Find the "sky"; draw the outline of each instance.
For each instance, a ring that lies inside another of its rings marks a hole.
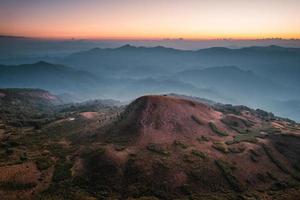
[[[223,38],[240,39],[252,39],[269,38],[300,39],[300,0],[64,0],[63,0],[0,0],[0,35],[7,35],[45,38],[118,39],[161,39],[168,38],[173,39],[177,38],[192,39],[219,39]]]

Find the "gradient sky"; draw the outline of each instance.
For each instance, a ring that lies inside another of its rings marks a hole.
[[[269,38],[279,37],[284,38],[300,38],[300,0],[180,0],[69,0],[0,0],[0,34],[5,35],[12,35],[36,37],[57,38],[68,38],[72,37],[79,38],[120,39],[153,39],[170,38],[203,39],[226,38],[234,38],[238,39]]]

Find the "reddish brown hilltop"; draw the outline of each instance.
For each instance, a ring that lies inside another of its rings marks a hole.
[[[200,126],[200,124],[206,124],[209,122],[217,121],[221,118],[221,113],[214,110],[209,106],[204,104],[188,100],[165,96],[144,96],[137,99],[130,105],[128,107],[124,114],[127,119],[121,120],[121,125],[126,124],[126,127],[133,125],[135,125],[136,130],[133,132],[138,132],[138,136],[136,136],[135,141],[138,144],[144,146],[149,143],[169,144],[168,145],[173,143],[175,139],[183,139],[185,140],[194,139],[194,137],[209,131],[209,127]]]
[[[244,107],[238,107],[235,113],[222,111],[217,111],[214,107],[202,103],[170,96],[143,96],[131,103],[120,117],[106,137],[112,140],[108,140],[115,148],[108,144],[105,149],[105,159],[109,160],[121,169],[120,176],[127,181],[126,170],[129,166],[138,169],[143,179],[126,185],[127,189],[124,195],[128,196],[132,195],[129,189],[134,186],[137,191],[144,190],[139,187],[153,187],[149,190],[159,190],[162,199],[167,198],[170,194],[170,198],[190,194],[210,194],[215,191],[222,196],[224,191],[230,191],[240,193],[249,193],[253,196],[266,194],[257,192],[292,188],[297,185],[299,180],[299,151],[299,147],[294,148],[299,142],[299,125],[282,119],[265,116],[260,112]],[[278,137],[284,140],[284,144],[278,143]]]

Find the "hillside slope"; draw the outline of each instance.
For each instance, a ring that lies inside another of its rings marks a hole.
[[[140,97],[124,108],[110,105],[97,106],[99,102],[90,102],[85,106],[75,104],[56,113],[56,118],[37,127],[30,125],[18,127],[1,120],[0,135],[1,146],[6,147],[1,151],[0,168],[0,194],[7,199],[17,199],[21,195],[26,199],[171,199],[270,199],[287,199],[292,200],[300,198],[300,159],[299,155],[300,133],[300,125],[290,120],[280,118],[261,110],[254,110],[244,106],[236,106],[217,104],[207,104],[202,101],[193,101],[189,98],[174,94],[161,96],[157,95]]]
[[[278,191],[298,187],[300,178],[299,167],[299,159],[297,143],[300,142],[300,128],[298,124],[276,117],[269,113],[263,111],[250,109],[246,107],[224,107],[220,106],[215,108],[205,104],[171,96],[144,96],[134,101],[120,116],[118,120],[104,137],[106,141],[116,147],[112,150],[109,144],[104,148],[103,156],[110,161],[112,165],[121,170],[118,176],[123,181],[131,180],[124,185],[119,185],[122,189],[122,195],[128,197],[136,194],[131,190],[144,194],[150,194],[162,199],[172,199],[179,196],[185,196],[191,194],[200,196],[205,194],[212,197],[213,193],[220,197],[227,193],[227,198],[236,198],[237,194],[248,195],[254,197],[268,195],[268,191]],[[114,191],[118,193],[118,185],[114,181],[111,185],[105,183],[105,187],[112,187]],[[115,176],[114,172],[105,172],[107,178]],[[126,170],[137,170],[137,172],[128,176]],[[99,135],[102,140],[104,135]],[[291,195],[288,199],[294,199]]]

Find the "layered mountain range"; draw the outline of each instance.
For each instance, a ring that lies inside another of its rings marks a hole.
[[[241,104],[271,111],[282,116],[291,118],[299,121],[299,93],[299,76],[300,50],[296,48],[286,48],[277,46],[259,47],[249,47],[238,49],[231,49],[218,47],[198,50],[179,50],[160,46],[156,47],[137,47],[128,45],[117,48],[96,48],[56,58],[50,59],[52,63],[41,61],[33,64],[15,65],[0,65],[0,87],[24,87],[45,89],[58,94],[66,93],[77,101],[98,98],[111,98],[126,101],[145,94],[179,93],[188,95],[205,97],[220,102],[234,104]]]

